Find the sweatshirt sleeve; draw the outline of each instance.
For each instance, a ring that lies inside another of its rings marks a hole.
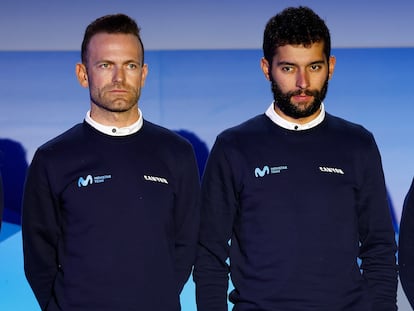
[[[45,164],[47,162],[37,150],[30,166],[26,180],[23,200],[22,219],[22,228],[24,263],[24,268],[26,277],[42,310],[45,310],[52,297],[52,288],[58,268],[57,252],[59,236],[58,209],[57,200],[53,195],[50,188],[50,182],[48,178],[48,173]]]
[[[198,311],[228,311],[227,296],[229,277],[229,268],[227,261],[229,254],[229,242],[232,232],[233,223],[238,204],[237,195],[234,184],[234,177],[226,154],[219,139],[218,139],[213,147],[207,163],[205,172],[203,177],[201,201],[201,221],[197,260],[195,265],[194,278],[196,286],[196,298]]]
[[[0,173],[0,232],[1,230],[2,217],[3,215],[4,203],[3,186],[1,172]]]
[[[396,304],[397,282],[396,249],[395,230],[394,232],[388,201],[380,155],[374,139],[371,134],[371,140],[366,149],[364,148],[361,154],[362,162],[362,167],[360,170],[362,177],[361,187],[357,190],[357,195],[359,219],[360,249],[361,269],[364,277],[367,282],[369,290],[373,299],[373,310],[380,311],[386,311],[397,310]]]
[[[414,178],[411,185],[404,202],[400,225],[399,240],[399,253],[398,257],[400,278],[402,287],[413,309],[414,309]]]
[[[179,292],[181,292],[191,273],[195,258],[200,216],[199,204],[200,186],[200,180],[197,165],[192,147],[188,144],[188,148],[177,164],[180,168],[180,178],[178,182],[178,188],[175,200],[175,251],[175,269],[177,273],[178,285]]]

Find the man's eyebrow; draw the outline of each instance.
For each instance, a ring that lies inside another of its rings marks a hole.
[[[298,66],[298,64],[296,63],[291,62],[287,61],[280,61],[276,64],[279,66],[283,65],[294,66]],[[311,62],[306,65],[306,66],[318,64],[323,64],[326,62],[323,60],[318,60]]]
[[[142,66],[142,62],[140,60],[130,59],[122,62],[123,64],[127,64],[134,63],[138,65]],[[105,63],[112,64],[116,64],[116,61],[107,59],[103,59],[96,61],[95,64]]]
[[[283,65],[295,66],[297,64],[286,61],[281,61],[277,62],[277,64],[278,66]]]

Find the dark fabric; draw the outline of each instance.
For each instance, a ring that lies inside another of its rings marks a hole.
[[[203,179],[200,239],[194,274],[198,311],[227,311],[227,293],[229,272],[235,288],[228,299],[235,304],[234,310],[241,311],[310,310],[327,311],[396,310],[396,296],[397,282],[395,233],[392,224],[380,156],[373,136],[362,127],[327,114],[325,119],[319,126],[303,131],[290,131],[276,125],[265,115],[258,116],[219,135],[210,154]],[[359,268],[357,259],[362,260]]]
[[[404,201],[403,209],[401,218],[399,236],[399,252],[398,256],[399,264],[399,273],[402,287],[413,309],[414,309],[414,179]]]
[[[199,222],[199,175],[193,150],[190,143],[176,134],[144,120],[144,126],[135,134],[123,137],[113,137],[102,134],[85,123],[76,126],[38,149],[30,166],[25,188],[22,225],[25,271],[28,280],[43,310],[87,311],[140,310],[180,310],[179,295],[190,274],[195,256]]]
[[[0,171],[0,231],[1,229],[2,219],[4,207],[4,198],[3,189],[3,185],[1,173]]]

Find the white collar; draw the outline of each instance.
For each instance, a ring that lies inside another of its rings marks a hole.
[[[318,125],[323,121],[325,117],[325,112],[324,105],[325,104],[321,103],[320,112],[318,116],[316,118],[309,122],[305,124],[299,124],[285,120],[279,115],[275,112],[274,107],[274,102],[272,102],[272,103],[268,108],[265,113],[273,122],[281,127],[285,128],[285,129],[297,131],[306,130],[314,127]]]
[[[142,128],[143,124],[143,120],[142,113],[140,109],[138,109],[139,111],[139,118],[136,122],[129,126],[120,128],[113,126],[109,126],[103,125],[97,122],[90,117],[90,111],[87,111],[85,119],[86,122],[98,131],[111,136],[124,136],[133,134],[137,132]]]

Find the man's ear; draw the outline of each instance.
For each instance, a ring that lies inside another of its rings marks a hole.
[[[76,75],[78,80],[81,85],[82,86],[86,88],[89,86],[88,79],[88,77],[86,67],[85,65],[81,63],[77,63],[76,66]]]
[[[263,72],[266,79],[270,81],[270,70],[271,70],[269,62],[263,57],[262,57],[260,62],[261,68]]]
[[[329,80],[331,79],[334,72],[334,70],[336,63],[336,58],[334,56],[330,56],[329,61],[329,72],[328,74]]]

